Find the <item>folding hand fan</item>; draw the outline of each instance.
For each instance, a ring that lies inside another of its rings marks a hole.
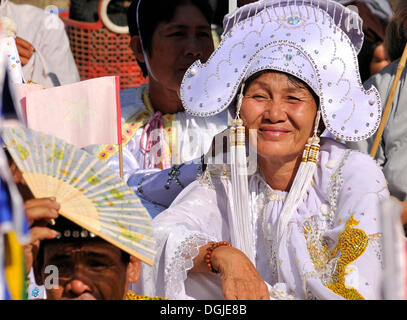
[[[154,259],[154,241],[150,217],[139,199],[127,185],[122,181],[118,175],[96,157],[65,142],[53,136],[25,128],[3,128],[2,138],[31,191],[36,198],[49,197],[55,197],[57,202],[61,205],[60,214],[132,255],[151,265]]]

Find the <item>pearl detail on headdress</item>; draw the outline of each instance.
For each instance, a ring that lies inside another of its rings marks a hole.
[[[358,141],[363,140],[374,134],[380,123],[381,109],[380,96],[374,87],[366,90],[358,77],[358,65],[357,54],[361,39],[352,31],[345,31],[339,20],[348,21],[349,17],[360,19],[346,8],[329,0],[320,0],[316,1],[304,0],[300,6],[293,0],[288,0],[279,6],[279,1],[261,1],[257,3],[259,9],[248,13],[242,8],[231,16],[222,41],[206,63],[196,62],[191,66],[181,84],[180,96],[186,111],[191,114],[201,117],[209,117],[219,113],[229,107],[235,98],[240,85],[247,77],[249,70],[257,69],[262,70],[267,68],[291,74],[308,83],[319,97],[322,116],[327,130],[336,137],[348,141]],[[270,54],[273,47],[281,50]],[[332,16],[332,8],[336,8],[336,15]],[[267,53],[269,60],[261,59]],[[285,6],[291,7],[290,11],[284,10]],[[364,125],[366,121],[370,123],[368,127]],[[257,7],[253,3],[252,10]],[[335,119],[331,114],[336,114]]]
[[[190,71],[190,75],[193,76],[197,74],[198,72],[199,71],[195,68],[192,68]]]

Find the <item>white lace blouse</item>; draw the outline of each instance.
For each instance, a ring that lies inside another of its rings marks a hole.
[[[382,267],[380,240],[381,234],[379,201],[390,196],[381,170],[370,156],[348,149],[343,145],[325,137],[321,142],[320,158],[311,187],[285,231],[279,247],[274,244],[272,235],[276,230],[278,220],[287,192],[273,190],[268,186],[262,176],[257,173],[249,177],[250,204],[256,254],[255,266],[268,286],[271,299],[380,299]],[[218,274],[189,273],[200,247],[211,241],[231,241],[228,220],[228,211],[232,210],[231,185],[228,167],[218,165],[207,169],[203,176],[183,190],[170,207],[153,220],[158,252],[154,268],[144,268],[141,284],[146,293],[164,296],[170,299],[223,299]]]

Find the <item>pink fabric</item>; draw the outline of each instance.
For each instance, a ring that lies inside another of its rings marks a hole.
[[[160,161],[162,164],[162,169],[167,169],[168,165],[166,159],[166,146],[163,121],[161,112],[157,111],[150,119],[143,131],[141,138],[141,148],[144,152],[145,155],[144,162],[145,169],[148,169],[160,167]],[[153,147],[157,143],[161,143],[160,151],[161,161],[158,156],[156,159],[155,154],[151,154],[151,161],[149,161],[149,154]],[[158,139],[154,141],[154,132],[158,129],[160,130],[160,134]],[[147,141],[145,142],[145,135],[147,135]]]
[[[25,119],[24,118],[25,122],[27,118],[26,109],[26,97],[29,92],[31,92],[38,91],[43,89],[43,86],[39,84],[30,83],[28,84],[18,83],[14,85],[16,98],[20,103],[20,105],[16,104],[19,108],[21,105],[21,114],[24,115]]]
[[[120,104],[117,96],[119,93],[115,76],[107,76],[83,81],[71,84],[51,88],[38,91],[31,91],[27,93],[26,98],[27,122],[29,128],[49,134],[54,135],[80,148],[94,144],[117,144],[120,140],[118,126],[120,126]]]
[[[407,300],[407,241],[405,244],[405,300]]]

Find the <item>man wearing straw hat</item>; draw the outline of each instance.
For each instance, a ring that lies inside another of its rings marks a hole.
[[[39,248],[38,254],[34,260],[34,272],[37,284],[46,286],[47,298],[53,300],[67,299],[80,300],[93,300],[97,299],[110,300],[117,300],[126,298],[129,283],[138,282],[140,267],[140,260],[131,256],[103,239],[96,237],[91,233],[63,217],[59,217],[49,233],[58,234],[54,240],[43,240]],[[49,199],[35,199],[45,202]],[[43,211],[45,217],[47,211]]]
[[[68,299],[73,300],[141,300],[152,299],[129,292],[129,284],[137,282],[139,278],[141,262],[138,258],[132,256],[110,243],[96,236],[64,217],[59,217],[50,232],[57,234],[56,238],[42,241],[36,258],[34,262],[34,272],[37,283],[46,287],[47,299],[54,300]],[[46,198],[38,201],[48,201]]]
[[[28,222],[30,226],[31,242],[24,247],[25,268],[27,276],[33,267],[36,284],[40,286],[29,287],[29,297],[36,299],[44,297],[41,291],[44,285],[47,299],[54,300],[66,299],[79,300],[143,300],[152,298],[139,296],[129,291],[129,285],[138,281],[140,276],[141,262],[145,260],[141,252],[138,258],[128,253],[129,247],[120,248],[111,241],[105,240],[66,218],[59,215],[60,205],[54,197],[40,198],[35,199],[22,174],[11,157],[9,157],[10,169],[14,180],[23,199]],[[116,216],[118,223],[122,222],[121,217]]]

